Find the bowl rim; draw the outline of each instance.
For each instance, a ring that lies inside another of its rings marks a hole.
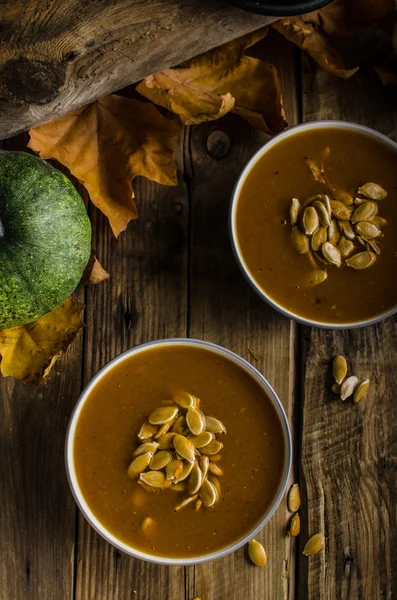
[[[331,0],[307,0],[303,2],[302,1],[292,0],[283,6],[277,5],[277,3],[273,1],[270,2],[265,0],[231,0],[232,3],[242,9],[259,14],[263,14],[269,16],[291,16],[309,13],[325,6],[331,2]]]
[[[67,429],[65,444],[65,463],[68,482],[76,503],[82,514],[95,531],[108,542],[119,550],[131,556],[156,564],[172,566],[178,566],[198,564],[215,560],[233,552],[242,546],[255,536],[267,523],[273,515],[281,502],[287,486],[290,474],[292,462],[292,441],[290,428],[285,411],[278,397],[273,388],[262,374],[246,360],[230,350],[216,344],[202,340],[190,338],[169,338],[144,343],[123,352],[110,361],[90,380],[81,393],[72,412]],[[285,456],[283,470],[277,490],[272,502],[267,511],[251,530],[238,540],[219,550],[206,554],[189,558],[176,558],[152,555],[139,550],[119,540],[107,530],[92,512],[86,501],[78,483],[74,462],[73,450],[76,427],[80,413],[90,392],[99,380],[116,365],[132,355],[146,351],[151,348],[161,346],[187,346],[200,347],[213,352],[230,360],[242,368],[267,394],[279,418],[283,434]]]
[[[287,309],[277,302],[261,288],[254,278],[244,260],[238,241],[238,237],[236,229],[236,215],[240,191],[248,175],[259,159],[274,145],[284,139],[297,134],[301,131],[316,129],[345,129],[366,135],[378,141],[397,153],[397,143],[383,134],[369,127],[353,122],[338,120],[320,120],[318,121],[310,121],[291,126],[273,136],[262,145],[249,160],[241,172],[235,185],[232,194],[229,209],[229,238],[236,261],[246,280],[257,294],[274,309],[283,315],[303,325],[325,329],[338,330],[356,329],[372,325],[385,320],[397,312],[397,305],[375,317],[363,320],[343,323],[335,323],[305,318]]]

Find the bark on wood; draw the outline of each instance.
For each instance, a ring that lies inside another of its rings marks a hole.
[[[0,138],[4,138],[55,118],[137,81],[149,74],[179,63],[205,51],[261,27],[275,19],[249,13],[233,6],[223,0],[70,0],[3,0],[0,7]]]

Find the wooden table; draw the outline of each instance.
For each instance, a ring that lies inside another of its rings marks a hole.
[[[10,379],[0,383],[0,600],[190,600],[197,596],[204,600],[319,600],[380,600],[397,598],[397,418],[397,319],[390,319],[376,326],[354,331],[327,331],[299,326],[270,309],[250,290],[234,261],[228,239],[227,215],[231,189],[243,165],[266,138],[237,117],[230,116],[220,121],[184,129],[178,154],[180,187],[168,188],[141,180],[136,187],[140,217],[116,242],[104,217],[91,208],[95,249],[112,277],[103,284],[86,288],[77,295],[87,303],[85,333],[56,365],[46,388],[27,387]],[[249,565],[243,549],[219,561],[194,567],[169,568],[154,566],[125,556],[103,541],[78,513],[67,484],[63,459],[64,436],[69,416],[81,389],[104,364],[120,352],[148,340],[185,335],[222,344],[252,362],[268,379],[280,396],[291,422],[295,452],[293,481],[299,481],[302,492],[302,534],[292,542],[284,535],[288,515],[284,501],[259,537],[268,552],[268,566],[262,570]],[[365,69],[350,81],[342,82],[318,68],[311,60],[274,36],[271,48],[283,81],[286,108],[290,123],[324,118],[352,120],[369,126],[397,139],[396,111],[373,71]],[[355,374],[372,378],[370,394],[358,405],[344,403],[330,393],[329,363],[336,352],[345,354]],[[307,560],[301,553],[308,536],[318,531],[326,533],[326,551]],[[22,137],[5,142],[5,148],[22,148]]]

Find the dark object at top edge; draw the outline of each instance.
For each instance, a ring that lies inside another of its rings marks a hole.
[[[245,10],[260,14],[271,16],[278,16],[282,17],[302,14],[311,12],[320,8],[330,3],[331,0],[307,0],[302,2],[267,0],[230,0],[231,3]]]

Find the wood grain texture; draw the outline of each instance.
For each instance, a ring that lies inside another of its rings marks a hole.
[[[0,591],[0,600],[53,600],[57,598],[72,598],[73,567],[72,563],[76,508],[68,487],[64,465],[64,442],[68,420],[81,386],[81,363],[82,335],[52,369],[47,386],[41,388],[31,385],[25,385],[10,378],[0,378]],[[7,150],[23,150],[26,145],[26,136],[20,136],[4,143],[3,148]],[[84,301],[84,295],[81,289],[75,296],[79,301]]]
[[[256,150],[264,143],[267,138],[233,115],[229,115],[218,122],[204,124],[191,130],[190,147],[192,177],[189,185],[192,216],[191,247],[191,279],[189,331],[191,336],[215,342],[232,350],[249,361],[264,374],[278,394],[291,421],[293,420],[295,371],[295,325],[265,305],[250,288],[236,264],[228,237],[228,211],[233,187],[243,167]],[[268,557],[268,563],[264,570],[253,566],[246,556],[247,549],[243,548],[220,560],[190,568],[187,599],[197,596],[205,600],[232,600],[268,598],[274,600],[283,600],[294,597],[294,581],[293,550],[285,534],[288,516],[285,502],[283,502],[269,523],[256,538],[264,544]],[[269,53],[269,47],[273,48],[285,85],[285,95],[288,100],[287,112],[292,123],[297,119],[296,89],[291,49],[277,39],[277,46],[263,45],[262,51]],[[215,157],[208,149],[208,140],[214,140],[216,134],[220,140]],[[230,142],[230,147],[223,156],[220,147],[228,148]],[[251,349],[259,360],[252,357]]]
[[[187,309],[187,249],[188,203],[183,180],[178,188],[163,187],[138,177],[135,186],[137,206],[140,218],[130,224],[127,231],[118,241],[113,237],[106,219],[96,210],[91,210],[94,229],[94,243],[99,259],[110,274],[110,279],[99,286],[89,288],[87,296],[87,333],[85,351],[84,379],[87,383],[95,373],[117,354],[141,343],[167,337],[182,337],[186,335]],[[92,530],[80,514],[76,550],[77,566],[75,600],[184,600],[184,567],[172,569],[143,562],[122,554],[106,542]]]
[[[311,600],[381,600],[397,598],[397,543],[396,526],[397,478],[396,457],[397,437],[395,391],[397,380],[397,320],[392,318],[378,325],[360,330],[334,332],[305,328],[302,343],[303,424],[302,441],[302,454],[303,530],[300,539],[300,551],[309,535],[322,531],[326,534],[326,551],[309,559],[302,556],[299,561],[300,582],[298,597]],[[323,71],[306,58],[303,62],[303,120],[338,119],[354,121],[374,128],[397,140],[397,112],[393,110],[390,93],[382,87],[372,70],[364,68],[351,80],[342,82]],[[331,393],[330,362],[337,353],[345,354],[350,370],[360,378],[370,377],[371,385],[368,395],[356,406],[349,400],[343,402]]]
[[[223,0],[108,0],[12,0],[3,0],[0,9],[0,138],[4,138],[60,116],[162,69],[182,62],[207,50],[261,27],[275,19],[249,13],[233,6]]]

